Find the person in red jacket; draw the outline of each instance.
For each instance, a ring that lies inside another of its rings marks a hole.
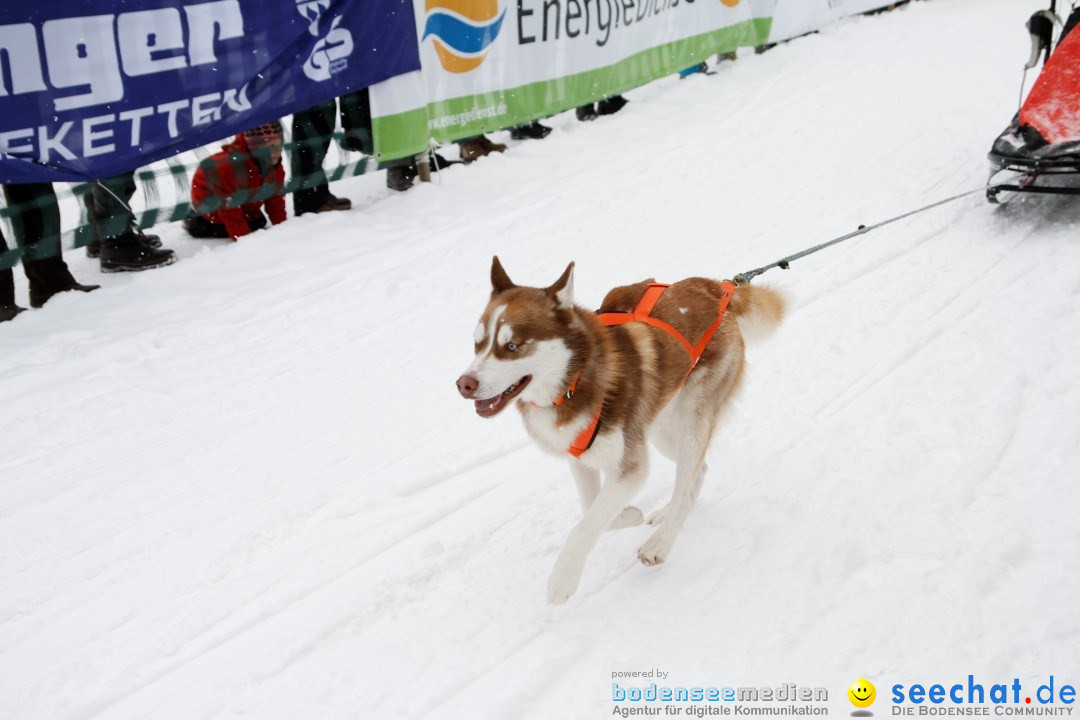
[[[284,184],[284,171],[281,163],[283,132],[280,122],[275,120],[239,134],[219,152],[203,161],[196,171],[192,185],[192,212],[183,225],[192,236],[200,238],[238,238],[265,227],[268,221],[276,226],[287,219],[285,201],[281,194]]]

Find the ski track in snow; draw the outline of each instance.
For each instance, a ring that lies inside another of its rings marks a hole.
[[[854,18],[758,56],[746,51],[709,77],[669,78],[631,92],[623,112],[584,125],[565,112],[545,142],[526,142],[400,195],[384,189],[381,173],[335,184],[355,204],[351,213],[300,218],[235,244],[188,240],[176,224],[160,230],[184,261],[154,274],[100,276],[79,252],[66,255],[78,279],[105,285],[92,295],[65,295],[1,328],[0,567],[0,707],[3,720],[302,718],[593,718],[609,716],[611,671],[663,668],[673,685],[826,685],[842,709],[844,687],[857,676],[888,683],[960,678],[1076,679],[1080,664],[1078,495],[1080,351],[1080,206],[1066,198],[1029,198],[995,210],[976,195],[833,247],[759,279],[790,297],[791,315],[774,338],[751,350],[746,385],[710,450],[710,477],[667,564],[645,569],[634,558],[650,527],[605,533],[571,602],[556,609],[545,604],[547,574],[580,509],[565,462],[536,450],[513,412],[484,422],[456,395],[452,383],[467,363],[494,253],[520,284],[547,285],[576,259],[578,302],[594,308],[610,287],[647,277],[728,276],[986,182],[986,150],[1012,116],[1034,0],[930,0],[878,16]],[[647,514],[665,503],[673,482],[671,465],[655,456],[650,479],[635,503]]]

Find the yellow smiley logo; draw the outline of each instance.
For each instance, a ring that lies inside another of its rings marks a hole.
[[[867,708],[872,704],[876,698],[876,690],[873,684],[864,679],[859,679],[849,687],[848,692],[849,699],[854,706],[858,708]]]

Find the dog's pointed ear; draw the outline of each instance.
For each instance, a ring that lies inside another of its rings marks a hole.
[[[558,304],[561,309],[569,309],[573,307],[574,299],[574,291],[573,274],[575,263],[571,261],[562,276],[552,285],[545,290]]]
[[[507,274],[497,256],[494,256],[491,271],[491,280],[493,288],[493,294],[497,294],[510,289],[516,287]]]

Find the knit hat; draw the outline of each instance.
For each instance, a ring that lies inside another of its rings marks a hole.
[[[275,141],[279,142],[283,140],[283,129],[281,124],[277,119],[245,131],[243,137],[249,146],[267,144]]]

